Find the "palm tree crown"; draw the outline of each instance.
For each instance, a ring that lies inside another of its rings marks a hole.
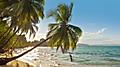
[[[11,22],[10,20],[9,23],[11,27],[11,28],[15,29],[15,30],[20,28],[20,30],[26,33],[28,33],[28,30],[30,30],[30,35],[33,34],[35,34],[35,30],[37,30],[37,28],[35,24],[39,22],[40,19],[38,18],[42,18],[42,20],[44,16],[43,12],[44,10],[43,8],[44,4],[44,0],[0,0],[0,17],[9,18],[10,18]]]
[[[77,44],[78,40],[82,33],[82,30],[80,28],[73,25],[69,24],[70,19],[71,21],[71,16],[73,7],[73,3],[71,3],[70,6],[66,5],[67,4],[62,4],[58,5],[57,9],[52,10],[49,12],[47,17],[53,17],[56,21],[56,23],[49,24],[49,31],[47,35],[47,37],[48,37],[52,36],[53,37],[49,39],[48,44],[52,47],[57,46],[57,51],[59,48],[60,47],[61,47],[63,52],[65,52],[71,48],[72,48],[73,51],[76,47],[76,42]]]
[[[9,27],[6,32],[5,32],[2,34],[0,35],[1,37],[0,38],[0,42],[4,42],[0,44],[0,48],[3,48],[10,40],[16,33],[21,32],[27,34],[28,32],[31,37],[32,35],[35,36],[36,32],[38,29],[39,28],[35,25],[41,20],[39,19],[43,19],[44,15],[43,10],[44,12],[43,6],[44,8],[44,1],[46,0],[0,0],[0,21],[4,19],[6,19],[6,21]],[[1,35],[5,35],[3,34],[5,33],[9,33],[8,34],[11,32],[14,34],[8,37],[6,36],[8,35],[4,36]]]

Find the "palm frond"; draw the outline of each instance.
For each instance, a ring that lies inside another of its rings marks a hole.
[[[79,38],[82,34],[82,30],[78,27],[71,25],[67,26],[76,33]]]
[[[68,51],[71,47],[73,51],[76,47],[76,43],[77,45],[78,40],[82,33],[82,30],[78,27],[71,25],[68,24],[69,20],[70,22],[71,16],[71,15],[73,7],[73,3],[71,3],[70,6],[66,5],[67,4],[62,4],[58,5],[57,9],[51,10],[50,11],[47,16],[48,17],[53,17],[56,21],[56,23],[54,24],[49,24],[48,28],[49,26],[49,31],[47,35],[47,37],[49,36],[53,36],[50,40],[49,38],[48,45],[49,43],[52,47],[57,46],[57,47],[56,51],[57,50],[61,47],[62,52],[67,52],[67,49]]]
[[[78,38],[75,32],[70,29],[68,29],[68,33],[70,42],[70,45],[73,51],[76,47],[76,44],[78,40]]]

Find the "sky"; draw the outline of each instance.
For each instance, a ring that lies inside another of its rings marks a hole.
[[[83,34],[79,41],[79,43],[83,43],[93,45],[109,45],[113,44],[116,45],[120,45],[120,30],[119,32],[120,26],[120,0],[46,0],[45,5],[45,14],[50,10],[56,8],[57,6],[58,5],[62,3],[68,4],[69,5],[72,1],[74,4],[72,15],[72,18],[70,23],[79,27],[83,30]],[[40,21],[39,25],[38,23],[39,30],[36,35],[35,40],[40,40],[40,38],[45,38],[45,36],[48,30],[48,27],[47,27],[49,23],[53,23],[56,21],[52,18],[45,18],[44,20]]]

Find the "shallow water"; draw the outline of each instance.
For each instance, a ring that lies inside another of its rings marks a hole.
[[[119,65],[119,67],[120,67],[120,46],[84,46],[80,47],[76,47],[78,48],[73,52],[72,56],[73,55],[74,62],[81,64],[86,64],[101,65]],[[69,60],[69,56],[67,55],[58,54],[58,57],[62,59],[63,60],[69,61],[67,60]]]
[[[73,57],[74,62],[71,63],[70,63],[69,54],[63,54],[59,51],[56,53],[55,49],[51,50],[53,49],[47,48],[37,47],[36,49],[24,56],[22,58],[26,60],[31,61],[31,62],[36,64],[37,66],[38,67],[39,67],[39,64],[45,62],[43,61],[47,61],[46,64],[47,62],[53,64],[52,60],[53,62],[53,60],[58,61],[63,63],[67,63],[65,62],[72,64],[73,63],[73,64],[77,63],[79,65],[97,65],[101,67],[120,67],[120,46],[80,46],[82,47],[77,47],[75,51],[74,51],[72,55]],[[101,66],[104,65],[106,66]]]

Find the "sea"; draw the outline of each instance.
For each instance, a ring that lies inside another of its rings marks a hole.
[[[75,51],[74,50],[72,54],[73,58],[73,62],[74,62],[81,64],[88,64],[92,65],[90,64],[95,65],[118,65],[118,67],[120,67],[120,46],[80,46],[76,48]],[[65,61],[70,61],[69,55],[68,54],[64,54],[56,53],[56,54],[58,57],[59,58]]]
[[[73,58],[73,63],[76,63],[82,65],[110,65],[105,67],[120,67],[120,46],[78,46],[71,54]],[[29,54],[25,57],[23,58],[29,61],[33,61],[33,60],[38,62],[41,58],[40,59],[41,54],[39,54],[45,52],[51,56],[52,56],[57,59],[57,60],[66,62],[70,62],[70,58],[68,53],[64,54],[63,55],[61,51],[56,52],[56,51],[57,50],[46,47],[46,49],[44,46],[42,49],[44,48],[44,50],[42,50],[41,51],[41,47],[38,47]],[[33,59],[29,60],[31,59],[28,59],[28,57]],[[43,59],[45,58],[43,57],[42,57]]]

